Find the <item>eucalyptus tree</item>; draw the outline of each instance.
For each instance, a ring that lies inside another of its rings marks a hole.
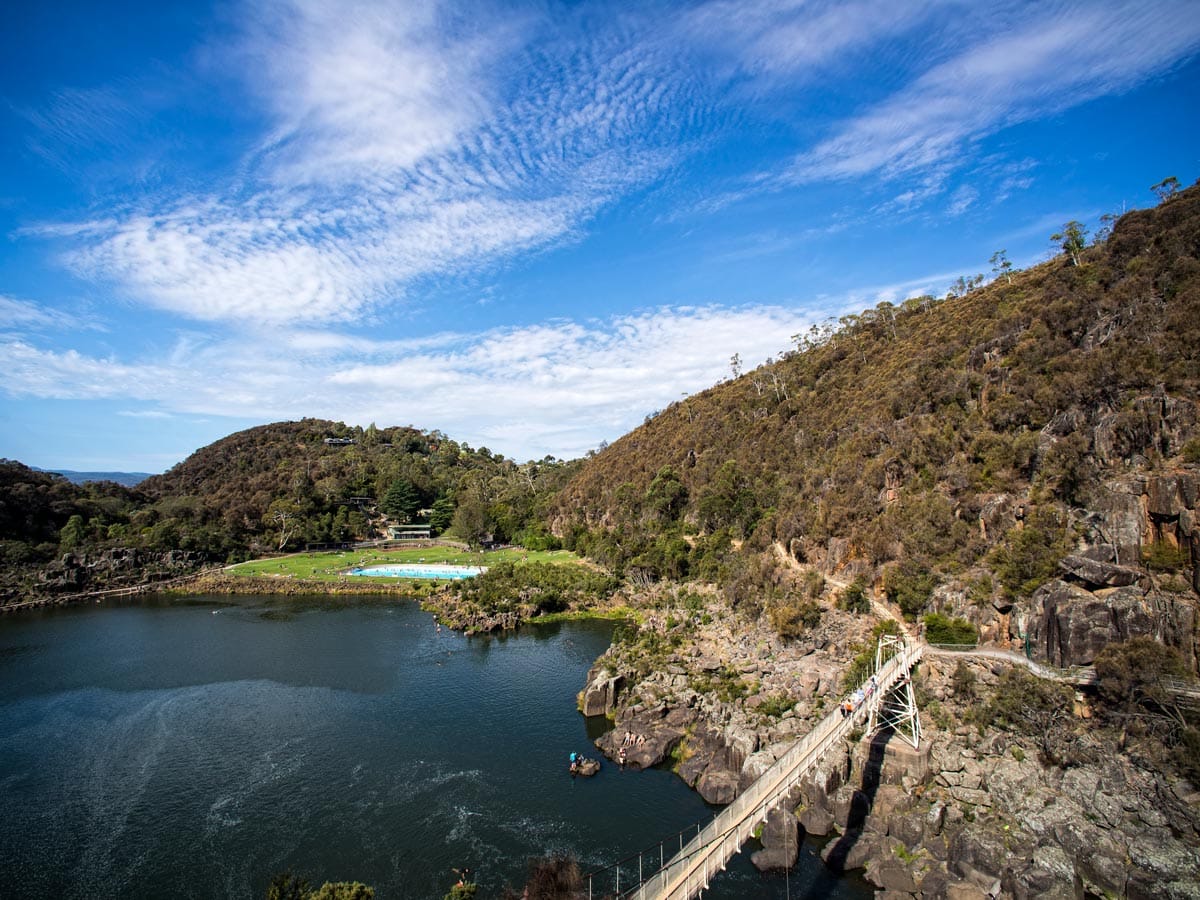
[[[1062,231],[1051,235],[1051,240],[1059,244],[1064,253],[1070,258],[1074,266],[1080,266],[1080,254],[1086,245],[1087,230],[1078,220],[1072,220],[1064,224]]]
[[[1156,184],[1151,186],[1150,190],[1157,196],[1160,202],[1165,202],[1173,198],[1180,190],[1178,177],[1170,176]]]
[[[999,249],[991,256],[989,261],[997,278],[1004,277],[1006,284],[1011,284],[1011,273],[1013,266],[1011,262],[1007,257],[1007,253],[1006,249]]]

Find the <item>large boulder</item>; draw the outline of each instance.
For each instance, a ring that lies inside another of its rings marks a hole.
[[[726,756],[726,746],[718,733],[706,727],[700,727],[685,737],[681,744],[682,756],[677,772],[689,787],[694,787],[701,777],[716,761],[720,767]]]
[[[778,757],[771,749],[767,748],[754,753],[746,759],[741,768],[739,781],[742,791],[747,788],[775,763]]]
[[[836,824],[843,830],[860,828],[870,811],[871,803],[867,795],[850,784],[841,787],[831,797],[831,809]]]
[[[724,805],[730,803],[738,796],[738,776],[727,769],[711,767],[705,771],[696,784],[696,789],[705,801],[713,804]]]
[[[993,831],[982,829],[963,829],[951,840],[948,867],[950,871],[991,892],[995,892],[1000,885],[1000,880],[1011,859],[1011,853],[1005,842],[1004,836]]]
[[[775,807],[769,812],[760,837],[763,849],[753,854],[751,858],[752,863],[761,871],[788,869],[794,864],[798,855],[800,837],[796,818],[786,805]]]
[[[1141,591],[1130,587],[1120,588],[1097,595],[1075,584],[1054,579],[1041,587],[1032,595],[1033,613],[1029,622],[1030,645],[1038,648],[1051,665],[1066,667],[1091,664],[1099,653],[1108,643],[1154,633],[1155,624]]]
[[[911,895],[915,893],[918,887],[914,876],[913,867],[896,859],[884,859],[871,867],[867,876],[869,880],[884,891],[893,892],[903,895]]]
[[[1138,570],[1095,559],[1079,554],[1073,554],[1066,557],[1058,563],[1058,567],[1069,581],[1078,581],[1091,588],[1116,587],[1132,585],[1138,582],[1143,576]]]
[[[599,760],[591,758],[585,758],[576,763],[570,774],[586,777],[591,777],[597,774],[601,768],[601,764]]]
[[[890,855],[890,848],[896,843],[881,834],[860,829],[850,829],[843,833],[839,838],[829,841],[821,851],[821,858],[831,870],[839,874],[847,871],[864,867],[871,860]]]
[[[587,684],[584,690],[581,703],[581,711],[587,717],[607,715],[613,711],[619,693],[624,684],[623,676],[615,675],[605,667],[596,667],[589,672]]]
[[[804,808],[799,817],[799,822],[807,834],[820,837],[828,835],[832,831],[834,823],[834,817],[831,811],[823,804],[810,804]]]
[[[1148,636],[1178,650],[1190,667],[1195,665],[1194,635],[1198,610],[1189,599],[1132,586],[1086,590],[1080,585],[1055,579],[1035,591],[1030,601],[1032,606],[1023,617],[1031,646],[1039,657],[1056,666],[1065,667],[1091,664],[1102,649],[1111,642],[1123,642],[1135,637]],[[1024,637],[1013,633],[1012,638]]]
[[[625,764],[636,769],[650,768],[663,762],[684,736],[684,728],[674,725],[658,710],[644,712],[618,720],[615,728],[595,740],[594,744],[612,759],[619,759],[621,750],[625,750]],[[627,745],[624,738],[627,733],[633,737]]]

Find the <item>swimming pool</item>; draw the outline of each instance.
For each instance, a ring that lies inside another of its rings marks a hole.
[[[487,567],[434,564],[398,564],[396,565],[381,565],[351,569],[349,574],[359,576],[451,580],[459,580],[473,577],[486,571]]]

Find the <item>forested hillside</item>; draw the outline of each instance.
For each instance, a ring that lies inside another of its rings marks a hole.
[[[568,545],[639,578],[717,577],[735,603],[794,605],[798,588],[788,572],[798,566],[878,584],[912,616],[941,607],[968,613],[981,627],[1006,630],[1014,603],[1064,573],[1059,563],[1074,552],[1136,573],[1100,579],[1102,588],[1152,576],[1156,592],[1189,597],[1197,546],[1195,489],[1200,482],[1200,259],[1200,190],[1193,186],[1152,209],[1134,211],[1117,220],[1109,236],[1024,272],[1007,271],[984,288],[965,280],[959,295],[886,304],[796,337],[796,348],[746,374],[670,406],[587,462],[557,500],[552,526]],[[791,560],[771,551],[777,541]]]
[[[145,577],[150,566],[158,573],[185,571],[206,562],[222,562],[323,544],[386,537],[386,525],[420,521],[465,541],[519,541],[534,549],[556,544],[543,524],[545,501],[559,489],[574,465],[551,459],[518,464],[483,448],[473,449],[436,432],[427,433],[411,428],[359,428],[332,421],[308,419],[261,426],[238,432],[201,449],[167,473],[147,479],[134,490],[104,482],[82,485],[8,461],[0,463],[0,593],[8,602],[40,592],[68,592]]]
[[[1140,603],[1194,600],[1200,479],[1200,189],[1192,187],[1149,209],[1128,213],[1089,248],[1067,236],[1062,256],[1024,272],[1012,272],[1002,259],[989,286],[968,278],[947,298],[922,297],[877,307],[795,336],[795,347],[756,369],[671,406],[591,459],[571,464],[548,459],[521,464],[415,428],[359,428],[316,418],[257,427],[225,437],[133,490],[110,484],[71,485],[63,479],[6,462],[0,492],[0,526],[8,595],[37,584],[37,570],[55,558],[127,549],[214,561],[382,535],[384,526],[417,519],[472,542],[491,537],[539,548],[560,540],[637,583],[689,578],[720,583],[734,604],[767,610],[784,631],[796,629],[816,588],[808,574],[880,588],[911,617],[942,610],[966,617],[988,637],[1039,634],[1049,655],[1071,656],[1045,611],[1059,600],[1029,601],[1038,590],[1084,591],[1140,585]],[[1179,645],[1194,644],[1194,613],[1165,637]]]
[[[490,535],[499,540],[523,540],[535,545],[548,536],[538,523],[538,499],[559,488],[567,465],[551,459],[519,465],[485,448],[474,449],[437,432],[425,433],[412,428],[362,428],[324,420],[307,419],[250,428],[204,447],[172,469],[139,485],[153,499],[157,525],[176,529],[218,552],[352,540],[372,536],[371,512],[375,511],[394,524],[412,521],[425,509],[436,533],[452,528],[461,538],[474,541]]]
[[[70,549],[85,538],[85,523],[93,521],[96,531],[103,525],[106,532],[110,525],[127,522],[131,512],[147,500],[135,491],[112,482],[91,482],[78,486],[60,475],[31,469],[17,462],[0,459],[0,569],[9,569],[49,559],[63,545]]]

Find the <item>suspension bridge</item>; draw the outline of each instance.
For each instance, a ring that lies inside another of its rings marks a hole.
[[[632,858],[587,876],[588,899],[605,896],[643,900],[689,900],[708,887],[711,880],[740,849],[771,810],[817,768],[828,752],[865,724],[869,733],[888,726],[918,748],[921,731],[909,673],[922,657],[924,646],[885,634],[877,645],[875,673],[860,688],[862,700],[834,709],[709,823],[687,842],[679,835],[680,849],[666,860],[664,844],[637,855],[636,868]]]

